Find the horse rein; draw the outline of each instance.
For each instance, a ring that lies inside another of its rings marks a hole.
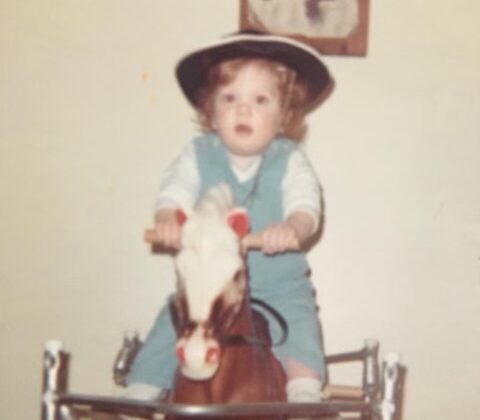
[[[282,333],[279,339],[274,343],[269,343],[256,336],[242,334],[222,335],[220,338],[220,343],[224,346],[234,346],[251,345],[255,346],[260,345],[266,347],[270,346],[275,347],[284,344],[288,336],[288,326],[283,316],[273,307],[262,300],[251,297],[249,302],[252,304],[262,308],[271,315],[280,326]]]

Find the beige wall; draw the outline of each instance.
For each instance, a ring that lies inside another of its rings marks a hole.
[[[29,419],[38,417],[43,342],[59,337],[73,354],[71,384],[73,391],[111,393],[110,368],[124,329],[134,327],[146,332],[165,294],[173,287],[169,258],[151,255],[142,241],[142,230],[150,224],[151,208],[160,172],[193,133],[190,110],[174,82],[173,67],[178,57],[200,43],[237,29],[237,1],[214,0],[68,1],[3,0],[0,4],[0,334],[0,418]],[[480,407],[476,395],[480,374],[477,362],[480,351],[480,157],[479,134],[480,108],[480,6],[478,0],[372,1],[369,56],[365,59],[331,57],[326,59],[337,80],[337,90],[326,105],[312,115],[307,149],[322,179],[326,200],[326,226],[322,241],[309,255],[318,288],[328,353],[357,348],[367,336],[380,339],[383,350],[400,350],[408,369],[405,420],[477,418]]]

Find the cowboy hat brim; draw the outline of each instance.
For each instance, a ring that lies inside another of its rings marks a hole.
[[[213,43],[183,57],[179,62],[176,69],[176,76],[184,94],[193,106],[197,108],[199,92],[205,83],[209,68],[222,61],[239,58],[260,58],[272,60],[282,63],[296,72],[297,80],[301,80],[307,86],[308,96],[305,102],[305,108],[309,110],[315,107],[323,97],[327,95],[333,86],[333,81],[318,52],[307,45],[287,37],[259,33],[241,32]]]

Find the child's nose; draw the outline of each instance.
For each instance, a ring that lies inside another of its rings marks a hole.
[[[237,112],[241,115],[246,115],[250,113],[251,109],[250,105],[249,103],[245,101],[241,101],[240,103],[239,101],[237,108]]]

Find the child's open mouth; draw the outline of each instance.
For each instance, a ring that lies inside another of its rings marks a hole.
[[[237,124],[235,127],[235,132],[240,135],[249,135],[251,134],[253,130],[252,129],[249,125],[243,124]]]

